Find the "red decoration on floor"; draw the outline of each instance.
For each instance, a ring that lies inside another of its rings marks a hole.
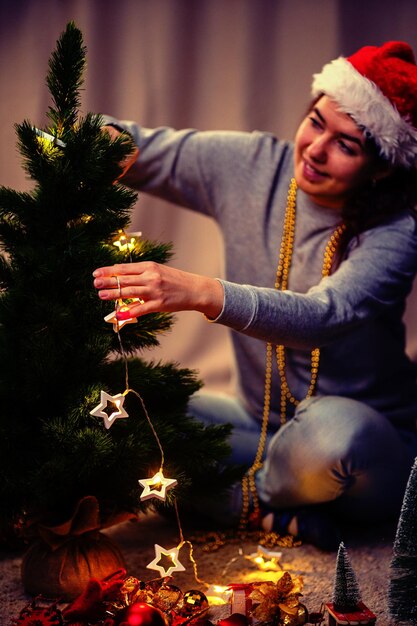
[[[159,609],[149,604],[140,602],[142,603],[135,603],[128,608],[124,620],[120,622],[120,626],[168,626],[169,622],[167,616]]]
[[[100,581],[96,579],[91,579],[88,583],[83,593],[63,610],[63,615],[66,621],[70,622],[87,622],[92,623],[106,618],[106,602],[110,602],[116,599],[126,577],[126,571],[121,569]]]
[[[47,606],[37,606],[38,599],[36,599],[22,609],[18,618],[12,620],[12,626],[62,626],[63,624],[61,613],[54,604]]]
[[[363,626],[373,626],[376,622],[376,616],[366,606],[363,602],[359,602],[357,606],[357,610],[347,613],[336,612],[332,603],[325,604],[329,615],[329,626],[349,625],[352,624]]]

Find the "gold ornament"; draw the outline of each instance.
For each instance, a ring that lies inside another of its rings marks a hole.
[[[166,491],[176,486],[178,481],[174,479],[165,478],[161,470],[160,469],[152,478],[146,479],[139,479],[138,482],[144,489],[140,497],[140,499],[144,501],[152,498],[156,498],[165,501],[166,497]]]
[[[242,512],[240,522],[240,528],[244,529],[247,525],[250,506],[250,495],[252,496],[253,506],[253,515],[255,519],[259,518],[259,501],[255,481],[255,476],[262,466],[262,459],[265,448],[269,421],[271,398],[273,350],[272,342],[268,342],[266,346],[266,357],[263,413],[260,437],[258,447],[253,464],[242,480]],[[292,257],[295,231],[297,183],[293,177],[289,185],[282,237],[276,274],[275,289],[283,291],[288,288],[288,280]],[[292,394],[288,386],[286,376],[285,347],[278,344],[275,348],[277,365],[281,384],[281,394],[280,417],[281,425],[286,422],[287,402],[296,406],[300,403]],[[342,235],[346,228],[346,224],[341,224],[336,228],[326,245],[323,258],[322,277],[329,276],[333,265],[334,257]],[[315,392],[317,384],[320,358],[320,348],[314,348],[311,353],[311,376],[306,398],[311,397]]]
[[[128,414],[123,407],[125,396],[123,393],[112,396],[102,390],[100,393],[100,404],[95,407],[90,413],[91,415],[103,418],[105,428],[109,429],[117,419],[123,418],[127,418]]]
[[[276,583],[271,582],[257,583],[253,583],[253,590],[248,597],[252,600],[252,615],[256,621],[268,623],[274,622],[279,624],[283,623],[293,626],[302,623],[306,621],[298,621],[304,614],[304,609],[300,615],[299,610],[300,606],[299,599],[302,589],[302,581],[301,577],[292,577],[290,573],[286,571]]]
[[[185,569],[178,559],[178,554],[179,550],[178,547],[167,550],[155,543],[155,551],[156,555],[154,560],[149,563],[146,567],[149,569],[154,569],[159,571],[162,577],[170,576],[174,572],[184,571]]]

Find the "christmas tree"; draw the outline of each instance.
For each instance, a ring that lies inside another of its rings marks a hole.
[[[396,623],[417,624],[417,597],[416,593],[417,585],[417,458],[411,470],[404,497],[393,548],[393,557],[391,563],[391,575],[388,598],[389,611]]]
[[[102,128],[101,116],[79,113],[80,93],[87,56],[80,30],[71,22],[59,39],[49,62],[47,81],[53,102],[47,113],[50,125],[41,131],[27,120],[16,126],[19,147],[25,170],[34,183],[31,192],[21,192],[5,187],[0,188],[0,352],[2,364],[0,378],[0,519],[2,538],[10,536],[10,530],[57,526],[70,518],[85,499],[92,498],[97,505],[101,528],[122,519],[124,514],[135,515],[156,504],[168,509],[174,502],[195,504],[220,495],[236,476],[234,470],[225,470],[218,462],[230,453],[226,443],[227,427],[204,427],[187,415],[187,399],[201,386],[194,373],[177,365],[145,362],[137,353],[158,344],[158,335],[168,330],[173,322],[168,314],[150,314],[122,327],[103,320],[115,307],[99,300],[92,284],[92,270],[117,263],[150,260],[163,263],[170,259],[171,246],[129,236],[129,246],[123,238],[129,223],[129,214],[137,195],[117,182],[122,170],[121,164],[134,147],[128,133],[114,140]],[[163,458],[165,474],[179,482],[175,490],[168,491],[166,499],[141,499],[142,488],[138,481],[152,477],[161,466]]]
[[[341,541],[337,554],[336,567],[333,592],[333,605],[335,610],[339,612],[352,612],[356,610],[361,599],[359,588],[354,570],[353,570],[345,545]]]

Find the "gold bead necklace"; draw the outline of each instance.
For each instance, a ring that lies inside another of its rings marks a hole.
[[[252,495],[253,509],[252,515],[259,516],[259,501],[256,489],[255,474],[262,466],[262,459],[266,443],[271,401],[273,350],[273,344],[269,341],[266,346],[266,356],[263,415],[259,443],[254,462],[242,480],[242,493],[243,501],[240,528],[243,529],[247,526],[250,507],[250,495]],[[275,284],[275,289],[283,291],[288,288],[288,278],[292,259],[295,231],[297,184],[293,177],[289,185],[282,237],[279,253]],[[286,377],[285,346],[276,344],[275,349],[276,359],[281,386],[280,403],[280,421],[283,425],[287,419],[287,404],[298,405],[300,401],[295,398],[289,388]],[[341,224],[336,228],[326,245],[323,258],[322,276],[325,277],[330,275],[335,255],[342,235],[346,228],[345,224]],[[311,376],[306,398],[311,397],[315,392],[317,384],[320,356],[320,348],[314,348],[311,353]]]

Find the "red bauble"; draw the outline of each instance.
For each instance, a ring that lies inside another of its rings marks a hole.
[[[169,626],[169,621],[167,616],[159,609],[146,603],[138,602],[129,606],[123,621],[120,626]]]
[[[244,614],[234,613],[228,617],[217,622],[217,626],[248,626],[249,622],[248,618]]]

